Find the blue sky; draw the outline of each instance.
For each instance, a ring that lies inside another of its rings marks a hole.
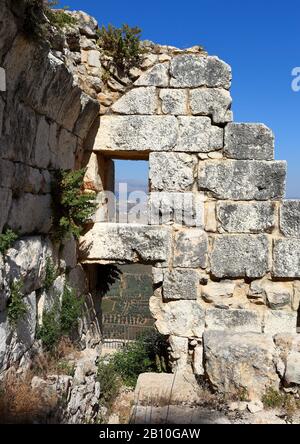
[[[235,0],[153,0],[149,1],[133,0],[94,1],[90,0],[67,0],[71,9],[82,9],[96,17],[100,25],[111,23],[118,27],[123,23],[141,27],[143,31],[142,37],[163,44],[168,44],[180,47],[188,47],[197,44],[203,45],[210,55],[217,55],[231,65],[233,70],[233,84],[232,88],[234,120],[238,122],[263,122],[273,129],[276,139],[275,159],[288,160],[287,197],[300,197],[300,94],[292,91],[292,69],[300,65],[300,37],[299,28],[300,6],[299,0],[274,1],[268,0],[239,1]],[[146,168],[142,167],[135,171],[135,179],[145,175]],[[130,169],[126,166],[124,174],[131,174]],[[118,168],[118,175],[124,173]]]

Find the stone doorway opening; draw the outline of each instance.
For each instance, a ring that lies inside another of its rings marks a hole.
[[[155,321],[150,311],[149,304],[149,300],[154,291],[151,265],[133,264],[119,264],[95,264],[87,265],[86,268],[89,276],[90,290],[93,297],[101,330],[103,348],[113,351],[123,348],[127,344],[137,339],[140,335],[153,329]]]

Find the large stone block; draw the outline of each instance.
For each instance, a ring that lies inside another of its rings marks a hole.
[[[154,225],[167,224],[171,222],[181,225],[203,227],[204,223],[204,207],[203,196],[189,192],[182,193],[180,192],[151,192],[149,198],[149,224]]]
[[[300,200],[287,200],[283,201],[280,209],[280,229],[283,234],[288,237],[300,237]]]
[[[217,216],[219,224],[219,231],[223,230],[229,233],[250,233],[271,232],[274,227],[275,221],[275,204],[272,202],[239,203],[217,202]]]
[[[169,76],[168,72],[169,68],[169,63],[162,63],[156,65],[152,68],[147,71],[139,77],[139,79],[133,84],[136,86],[148,86],[167,87],[169,84]]]
[[[257,281],[253,281],[250,286],[250,290],[249,295],[250,298],[259,299],[269,306],[273,310],[279,310],[284,308],[291,307],[291,303],[293,299],[294,292],[293,288],[293,284],[289,282],[282,282],[270,281],[267,277]]]
[[[208,240],[207,234],[203,230],[197,229],[187,229],[177,232],[175,236],[175,242],[173,263],[174,267],[201,268],[205,268],[207,264]]]
[[[195,117],[185,116],[178,118],[179,126],[179,136],[175,151],[194,152],[200,152],[205,153],[222,149],[223,145],[223,129],[216,126],[212,126],[209,117]]]
[[[159,94],[161,101],[161,107],[163,114],[176,115],[184,115],[188,114],[187,101],[187,90],[166,89],[162,89]]]
[[[229,330],[232,332],[245,332],[262,333],[262,318],[258,312],[253,310],[239,310],[209,309],[206,313],[206,328],[209,330],[219,331],[224,331]]]
[[[191,113],[194,115],[198,115],[211,116],[214,123],[226,123],[232,121],[232,112],[230,111],[232,100],[229,91],[219,88],[201,88],[197,89],[190,90],[190,103]]]
[[[112,107],[113,111],[120,114],[132,115],[137,114],[150,115],[155,114],[158,100],[157,101],[156,87],[141,87],[139,88],[135,88],[131,90],[124,95],[118,100],[114,104]]]
[[[12,200],[12,192],[10,189],[4,188],[0,188],[0,235],[2,232],[3,228],[6,224]]]
[[[165,301],[178,300],[196,300],[197,298],[199,283],[199,277],[198,273],[194,270],[187,270],[173,269],[170,271],[164,271],[163,292],[163,297]]]
[[[293,351],[288,355],[286,363],[286,369],[285,373],[284,378],[287,384],[295,384],[300,385],[300,352]]]
[[[210,161],[200,162],[199,167],[199,186],[200,190],[205,190],[210,193],[215,197],[219,199],[246,200],[268,200],[283,197],[285,190],[286,162],[282,161],[267,162],[261,161],[247,161],[229,160],[227,161]]]
[[[178,55],[171,60],[170,69],[171,80],[170,83],[171,87],[198,87],[202,86],[215,87],[222,87],[226,89],[230,88],[232,75],[231,74],[231,67],[217,57],[204,57],[200,55],[185,54],[183,55]]]
[[[230,123],[226,126],[225,133],[225,152],[226,156],[235,159],[246,159],[269,160],[274,160],[274,136],[271,130],[263,124],[249,123]]]
[[[113,151],[142,151],[146,152],[153,151],[170,151],[175,147],[177,140],[178,124],[175,116],[111,116],[101,116],[100,128],[95,141],[94,150]]]
[[[196,301],[188,300],[170,301],[172,302],[164,303],[158,296],[153,296],[150,300],[150,309],[153,316],[156,320],[156,325],[160,333],[167,335],[174,335],[182,337],[194,337],[201,338],[205,327],[205,310]]]
[[[34,195],[26,192],[17,199],[13,199],[11,208],[8,219],[8,224],[10,228],[22,234],[39,233],[48,233],[51,227],[52,221],[52,206],[51,208],[52,200],[50,194],[44,195]]]
[[[277,374],[274,362],[274,357],[276,352],[272,336],[255,333],[236,333],[220,331],[208,331],[204,333],[204,358],[206,374],[210,382],[218,391],[227,395],[240,395],[244,392],[249,400],[259,400],[264,395],[267,388],[271,386],[278,390],[279,386],[279,378]]]
[[[148,226],[132,224],[96,223],[92,229],[81,239],[80,246],[80,254],[83,262],[93,262],[98,263],[127,262],[158,263],[167,263],[169,258],[171,245],[171,234],[170,229],[161,227]]]
[[[194,181],[195,169],[197,162],[196,156],[182,153],[151,153],[149,159],[150,167],[149,176],[151,187],[151,191],[166,191],[170,192],[175,191],[191,191]]]
[[[269,253],[269,245],[267,235],[220,235],[215,238],[211,255],[211,271],[213,275],[219,278],[230,277],[251,277],[249,278],[262,277],[268,271],[269,267],[268,259]]]
[[[297,312],[291,312],[280,310],[269,310],[265,312],[264,321],[264,333],[266,333],[274,335],[280,333],[296,333],[297,321]]]
[[[272,273],[275,277],[290,278],[300,278],[300,246],[299,239],[295,238],[290,239],[280,239],[274,240],[273,253],[273,269]]]
[[[0,187],[7,188],[12,188],[13,184],[13,182],[15,179],[15,166],[13,162],[4,159],[0,159]]]

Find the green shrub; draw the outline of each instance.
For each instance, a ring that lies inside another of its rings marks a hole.
[[[70,335],[75,328],[76,328],[78,324],[78,320],[81,314],[82,310],[83,303],[83,299],[78,297],[75,290],[66,285],[65,284],[64,291],[62,297],[62,304],[60,316],[61,322],[61,329],[62,335]]]
[[[6,229],[6,230],[4,233],[0,234],[0,253],[2,254],[6,254],[7,251],[19,237],[19,235],[10,229]]]
[[[106,362],[101,358],[98,367],[97,378],[100,383],[101,391],[101,396],[100,394],[101,399],[105,405],[110,406],[117,396],[120,389],[122,383],[121,379],[114,366],[114,362]]]
[[[41,340],[43,347],[48,351],[52,351],[58,343],[61,337],[61,333],[60,314],[59,316],[60,310],[59,301],[55,301],[51,309],[47,310],[43,314],[42,321],[42,325],[39,326],[37,332],[37,339]]]
[[[110,25],[106,28],[103,26],[98,30],[99,44],[107,55],[111,56],[116,67],[126,72],[127,72],[133,67],[139,66],[141,59],[140,36],[142,31],[137,27],[131,27],[125,24],[120,29]]]
[[[51,1],[53,2],[48,2],[48,7],[46,7],[45,13],[51,25],[59,29],[63,29],[65,26],[69,26],[76,25],[77,21],[74,17],[69,14],[68,14],[64,11],[70,8],[65,6],[62,10],[57,10],[55,11],[51,10],[52,7],[57,6],[58,2],[56,1]]]
[[[27,313],[27,307],[23,299],[23,283],[20,279],[19,281],[15,281],[11,284],[10,291],[10,297],[8,301],[8,316],[9,322],[11,326],[16,327],[19,321],[23,319]]]
[[[57,269],[53,263],[50,257],[47,257],[46,260],[45,274],[44,287],[45,290],[48,291],[51,289],[58,275]]]
[[[262,402],[263,402],[265,408],[279,408],[283,406],[285,401],[285,395],[276,390],[272,387],[268,387],[265,393],[262,398]]]
[[[164,337],[157,332],[154,328],[153,331],[145,333],[135,341],[129,344],[122,350],[118,352],[113,356],[111,361],[116,373],[120,375],[124,384],[128,386],[133,386],[136,384],[139,374],[146,372],[165,372],[169,370],[167,364],[167,344]]]
[[[78,239],[86,222],[88,221],[94,212],[96,207],[95,200],[95,195],[90,193],[85,193],[83,187],[83,181],[85,173],[85,169],[81,169],[76,171],[56,171],[54,179],[52,183],[52,191],[54,218],[52,231],[52,235],[55,240],[61,240],[72,233],[76,239]]]

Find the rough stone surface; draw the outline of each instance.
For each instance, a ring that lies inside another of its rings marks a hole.
[[[216,57],[206,57],[194,55],[179,55],[173,58],[170,65],[170,71],[171,79],[170,83],[171,87],[198,87],[202,86],[215,87],[222,87],[226,89],[229,89],[231,82],[231,69],[227,64]]]
[[[224,280],[220,282],[212,282],[214,281],[209,282],[205,285],[202,285],[201,289],[201,293],[202,297],[206,302],[210,303],[215,302],[220,303],[225,301],[223,300],[229,299],[233,297],[236,285],[233,281],[229,280]]]
[[[285,308],[291,306],[293,295],[293,285],[288,282],[274,282],[265,278],[258,281],[253,281],[250,286],[250,293],[251,297],[257,298],[259,297],[273,310]]]
[[[205,369],[206,373],[211,384],[222,393],[237,395],[246,392],[246,396],[251,400],[260,400],[267,387],[272,386],[277,390],[279,386],[279,380],[273,360],[275,353],[275,347],[271,336],[254,333],[248,333],[216,332],[212,331],[204,333],[204,347]]]
[[[149,223],[153,225],[166,224],[174,222],[180,225],[203,227],[204,223],[204,205],[202,196],[189,192],[182,193],[178,192],[151,192],[149,196],[149,211],[150,215],[149,219]]]
[[[166,191],[170,192],[177,191],[191,191],[194,182],[194,178],[196,162],[195,156],[182,153],[160,153],[159,155],[156,153],[151,153],[149,158],[150,166],[149,177],[151,185],[151,191]]]
[[[168,261],[170,252],[170,230],[166,228],[146,226],[134,224],[108,224],[96,223],[93,228],[82,238],[80,243],[81,257],[84,262],[119,261],[124,262],[165,263]]]
[[[166,89],[162,89],[159,94],[161,101],[161,108],[163,114],[174,115],[184,115],[188,114],[187,105],[187,92],[184,90]]]
[[[225,130],[225,149],[224,149],[226,156],[235,159],[274,160],[274,136],[271,130],[262,124],[240,123],[229,123]]]
[[[269,232],[274,228],[275,222],[275,204],[271,202],[240,203],[233,203],[221,202],[217,204],[217,216],[220,228],[226,232],[231,233],[252,233]]]
[[[196,300],[198,292],[199,277],[198,273],[194,270],[184,270],[174,269],[171,271],[164,271],[163,293],[163,297],[165,301],[178,300],[190,300],[188,299]]]
[[[156,326],[161,333],[167,335],[174,335],[184,337],[202,337],[205,324],[205,312],[201,306],[196,301],[182,300],[163,303],[159,297],[153,296],[150,300],[150,309],[154,318],[156,319]]]
[[[251,278],[261,277],[267,272],[269,267],[268,260],[268,252],[269,248],[267,236],[263,235],[252,236],[250,235],[224,235],[216,237],[211,255],[211,270],[214,276],[221,278],[226,277],[253,277]]]
[[[189,229],[178,232],[175,237],[175,249],[173,263],[174,267],[205,268],[207,264],[208,240],[206,233],[202,230],[198,229]]]
[[[116,113],[123,114],[141,114],[146,115],[150,114],[155,114],[157,104],[156,87],[150,87],[146,88],[142,87],[140,88],[136,88],[130,91],[123,96],[112,106],[112,110]]]
[[[28,234],[33,232],[48,233],[51,227],[52,221],[51,195],[35,195],[27,193],[17,199],[13,199],[8,221],[8,225],[15,231],[21,234]]]
[[[169,84],[169,78],[168,74],[169,64],[167,63],[161,63],[148,70],[146,73],[142,74],[139,78],[134,84],[136,86],[148,86],[167,87]]]
[[[293,312],[282,311],[276,310],[269,310],[265,313],[264,320],[264,333],[272,334],[283,333],[296,333],[297,317],[297,313]]]
[[[294,352],[296,351],[289,353],[286,363],[286,369],[285,373],[284,378],[287,384],[295,384],[300,385],[300,352]]]
[[[220,150],[223,146],[223,129],[216,126],[212,126],[209,117],[193,117],[185,116],[178,118],[179,126],[179,137],[177,145],[175,149],[176,151],[191,152],[205,152]]]
[[[259,161],[232,161],[212,161],[200,162],[199,171],[199,186],[200,190],[206,190],[216,198],[222,199],[243,200],[269,200],[283,197],[285,190],[286,162],[280,161],[269,162]]]
[[[168,151],[172,150],[176,144],[177,138],[177,119],[173,116],[115,116],[102,116],[100,124],[100,128],[95,141],[94,150],[113,151]]]
[[[295,238],[290,239],[280,239],[274,240],[273,255],[273,269],[272,273],[275,277],[288,278],[300,278],[300,247],[299,240]]]
[[[300,200],[287,200],[283,201],[280,210],[280,229],[283,234],[288,237],[300,237]]]
[[[212,309],[208,309],[206,315],[206,328],[209,330],[219,331],[217,330],[224,331],[229,330],[232,332],[245,332],[262,333],[262,319],[258,312],[251,310],[234,310]]]
[[[211,116],[214,123],[226,123],[232,121],[232,112],[230,111],[232,100],[229,91],[219,88],[211,89],[213,88],[201,88],[197,89],[190,90],[190,103],[191,113],[194,115],[198,115]]]

